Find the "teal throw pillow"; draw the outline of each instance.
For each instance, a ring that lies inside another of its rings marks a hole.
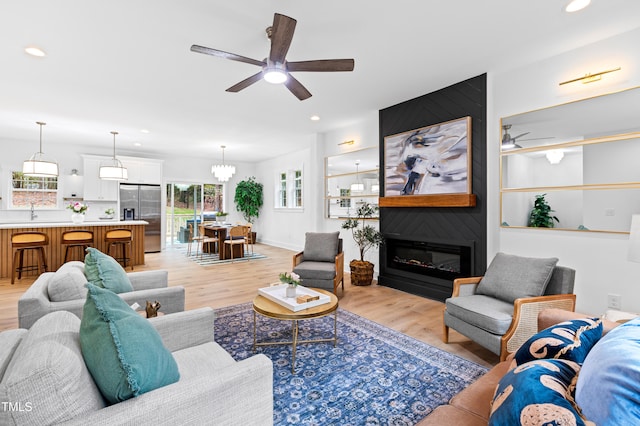
[[[593,347],[583,364],[578,380],[576,390],[576,401],[587,418],[599,426],[640,425],[640,317],[612,329]]]
[[[567,321],[557,324],[539,332],[526,341],[517,351],[514,358],[518,366],[533,360],[542,359],[565,359],[581,364],[583,363],[589,352],[602,336],[603,327],[601,318],[586,318]]]
[[[500,380],[492,403],[489,424],[493,426],[530,425],[571,425],[584,426],[585,422],[575,404],[573,397],[576,377],[580,369],[579,365],[571,361],[555,359],[528,362],[510,371]]]
[[[100,287],[110,290],[115,293],[119,293],[130,292],[134,290],[132,285],[125,271],[119,263],[112,257],[105,254],[94,248],[89,247],[85,259],[85,273],[87,281],[91,282]]]
[[[88,292],[80,327],[80,341],[83,358],[95,382],[106,400],[112,404],[131,398],[178,381],[180,376],[177,365],[172,355],[164,346],[160,336],[150,322],[128,306],[119,296],[109,290],[103,289],[91,283],[87,283]]]

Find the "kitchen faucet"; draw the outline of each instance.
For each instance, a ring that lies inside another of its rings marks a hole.
[[[35,213],[34,207],[34,203],[31,203],[31,209],[30,211],[31,215],[31,219],[32,221],[39,216]]]

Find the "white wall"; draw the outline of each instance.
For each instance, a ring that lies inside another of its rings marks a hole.
[[[488,137],[488,209],[489,259],[498,251],[536,257],[558,257],[561,264],[577,269],[575,292],[577,296],[577,310],[594,314],[603,313],[607,308],[607,294],[613,293],[622,295],[622,310],[640,312],[640,265],[627,261],[628,234],[570,232],[566,231],[508,229],[499,227],[499,165],[500,117],[506,116],[640,85],[640,57],[637,53],[637,42],[640,38],[640,28],[521,68],[489,74]],[[600,82],[585,85],[580,83],[558,86],[559,82],[588,73],[612,68],[621,66],[621,71],[604,76]]]

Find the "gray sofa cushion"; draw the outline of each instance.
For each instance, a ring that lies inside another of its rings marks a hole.
[[[465,322],[473,325],[490,333],[498,335],[503,335],[511,325],[514,307],[512,303],[482,295],[473,295],[445,299],[446,312],[455,317]]]
[[[52,302],[57,302],[80,299],[86,298],[86,290],[85,286],[87,279],[84,273],[84,266],[83,262],[75,261],[64,263],[50,279],[47,286],[47,290],[49,298]]]
[[[333,263],[310,261],[305,260],[293,269],[293,272],[301,276],[303,280],[301,284],[306,286],[306,280],[333,280],[336,274],[335,264]]]
[[[304,261],[331,262],[335,262],[335,257],[338,253],[338,243],[339,231],[334,232],[322,233],[307,232],[305,235],[305,244],[303,257]]]
[[[105,404],[86,367],[80,350],[79,331],[80,320],[74,315],[65,311],[58,311],[41,318],[31,328],[15,352],[0,385],[0,396],[3,401],[14,401],[31,402],[33,409],[20,411],[0,412],[7,418],[0,418],[0,424],[17,424],[32,425],[55,424],[69,420],[86,413],[104,408]]]
[[[198,377],[202,375],[204,371],[221,371],[237,362],[221,346],[214,342],[209,342],[204,344],[183,349],[172,353],[180,372],[180,381],[190,380]]]
[[[28,330],[24,329],[16,329],[14,330],[8,330],[0,333],[0,382],[2,379],[7,367],[11,360],[15,351],[22,341],[23,337],[27,334]]]
[[[539,296],[543,295],[558,260],[557,258],[533,258],[497,253],[477,287],[476,293],[494,297],[512,303],[518,298]]]

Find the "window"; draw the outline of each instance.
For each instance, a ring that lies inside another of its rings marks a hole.
[[[351,199],[350,197],[351,193],[350,189],[340,189],[340,197],[345,197],[339,199],[339,204],[341,208],[347,208],[351,207]]]
[[[299,209],[303,207],[303,173],[301,169],[278,173],[276,186],[277,190],[276,199],[276,208],[286,208]]]
[[[302,171],[297,169],[294,173],[294,207],[298,208],[302,207],[302,199],[303,201],[302,194]]]
[[[278,207],[285,208],[287,207],[287,174],[285,173],[281,173],[280,176],[279,184],[278,203],[279,201]]]
[[[58,177],[36,177],[24,176],[22,172],[12,172],[11,191],[11,208],[17,209],[34,207],[35,208],[44,208],[53,209],[58,208]]]

